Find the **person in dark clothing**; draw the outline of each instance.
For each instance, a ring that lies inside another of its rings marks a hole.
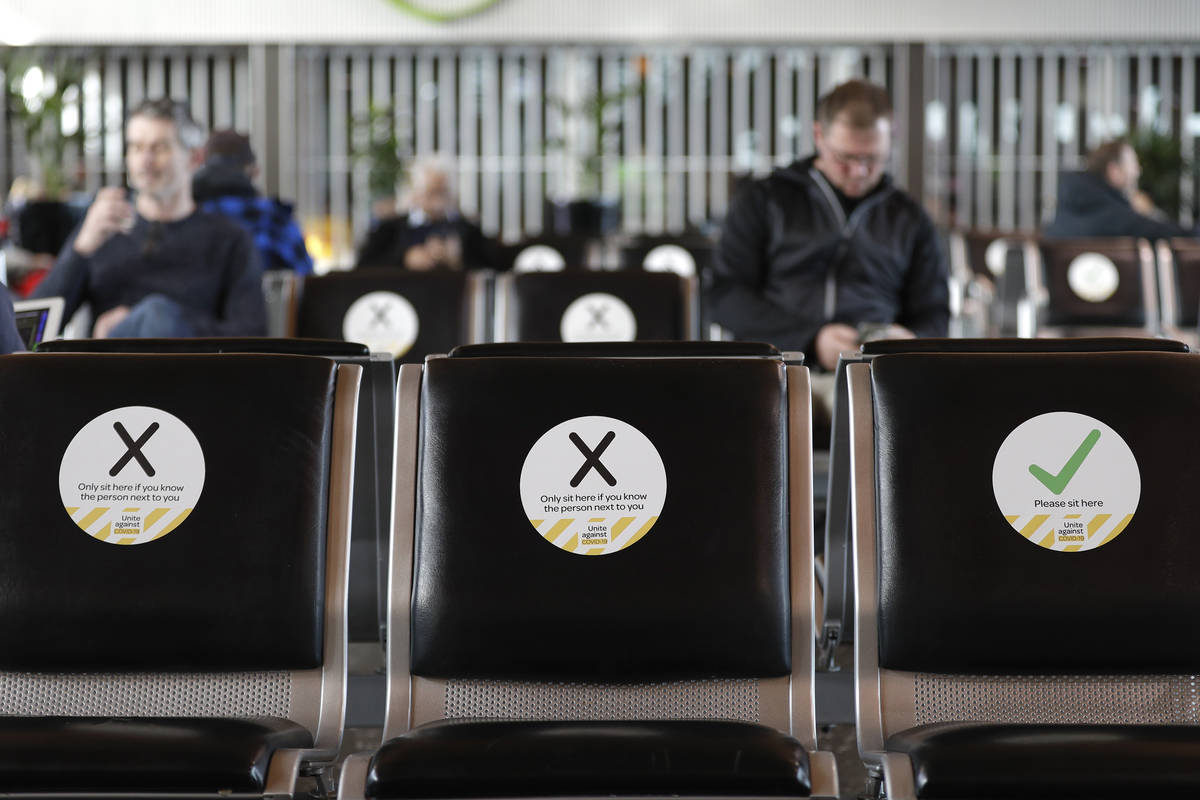
[[[1046,238],[1137,237],[1156,239],[1191,235],[1188,231],[1166,219],[1138,189],[1138,182],[1141,172],[1137,154],[1123,138],[1104,143],[1089,154],[1087,170],[1080,172],[1066,172],[1060,175],[1055,219],[1042,231]]]
[[[204,135],[182,102],[166,100],[145,101],[131,113],[126,127],[126,165],[136,196],[131,204],[123,188],[101,188],[85,217],[61,251],[52,271],[33,293],[36,297],[63,296],[66,319],[85,301],[92,305],[94,337],[132,337],[237,336],[266,334],[266,316],[259,263],[249,235],[236,224],[224,218],[197,210],[191,196],[191,177]]]
[[[413,164],[411,188],[407,203],[410,211],[399,216],[381,220],[369,234],[357,257],[356,267],[399,267],[416,271],[440,269],[487,268],[497,266],[496,245],[484,235],[478,226],[462,216],[454,206],[451,177],[448,170],[434,159],[419,159]]]
[[[26,347],[16,327],[14,310],[11,296],[6,286],[0,283],[0,354],[6,354],[24,350]]]
[[[932,221],[915,200],[894,186],[885,170],[891,141],[891,104],[884,89],[862,81],[849,81],[820,99],[814,129],[817,155],[796,162],[760,180],[747,182],[732,200],[715,257],[710,295],[713,318],[740,339],[767,341],[787,350],[803,350],[819,368],[834,370],[840,352],[856,348],[868,330],[890,336],[946,336],[949,318],[948,267]]]
[[[295,221],[292,206],[277,198],[262,196],[252,183],[258,172],[256,158],[247,136],[232,130],[221,130],[212,132],[205,146],[205,163],[192,178],[193,198],[203,211],[222,215],[235,221],[252,235],[264,270],[288,270],[304,276],[313,272],[313,262],[307,251],[303,235]]]

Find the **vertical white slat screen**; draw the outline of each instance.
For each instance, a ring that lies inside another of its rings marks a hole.
[[[648,58],[648,72],[646,78],[644,124],[645,136],[644,181],[645,213],[644,232],[651,234],[661,234],[664,230],[664,194],[663,155],[664,149],[663,110],[666,102],[664,80],[665,63],[661,55],[656,53]]]
[[[1117,135],[1137,137],[1149,130],[1178,139],[1186,159],[1195,164],[1200,121],[1195,118],[1200,49],[1195,43],[1089,45],[1062,43],[1038,44],[929,45],[925,54],[933,72],[948,71],[950,81],[926,81],[926,102],[944,105],[951,130],[947,148],[926,148],[925,198],[939,223],[961,227],[1010,228],[1030,233],[1053,219],[1059,173],[1083,168],[1088,150]],[[1186,168],[1180,176],[1181,200],[1179,223],[1189,226],[1195,221],[1196,176]],[[1018,122],[1013,142],[1011,122],[1015,108]]]

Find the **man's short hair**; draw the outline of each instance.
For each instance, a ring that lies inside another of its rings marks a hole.
[[[1129,141],[1121,137],[1103,143],[1090,152],[1087,157],[1087,171],[1098,177],[1106,179],[1109,165],[1120,162],[1122,153],[1125,147],[1129,146]]]
[[[231,129],[223,129],[212,132],[205,145],[206,160],[211,161],[218,160],[244,167],[256,163],[256,159],[248,136]]]
[[[816,118],[823,128],[829,128],[839,117],[852,128],[859,129],[873,128],[879,119],[884,118],[891,120],[893,111],[891,101],[885,89],[879,86],[860,79],[853,79],[837,86],[818,100]]]
[[[178,140],[189,151],[203,146],[205,139],[204,129],[194,119],[186,102],[164,98],[143,101],[133,108],[128,115],[127,120],[138,116],[169,121],[174,124]]]

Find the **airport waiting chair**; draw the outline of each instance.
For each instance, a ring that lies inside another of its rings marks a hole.
[[[485,341],[489,329],[488,300],[490,273],[447,271],[414,272],[401,269],[375,268],[333,273],[304,279],[294,329],[296,336],[324,339],[342,339],[366,344],[372,352],[389,352],[398,362],[419,363],[430,353],[445,353],[457,345]]]
[[[1144,351],[1187,352],[1189,347],[1177,341],[1146,338],[1113,337],[1101,338],[1024,339],[1010,338],[976,339],[903,339],[877,340],[864,343],[858,353],[842,353],[835,373],[831,443],[828,477],[826,522],[824,536],[821,604],[821,630],[818,642],[818,668],[836,671],[842,666],[836,660],[838,647],[854,642],[854,610],[855,596],[852,566],[850,412],[847,371],[851,364],[870,363],[876,356],[921,353],[1057,353]]]
[[[589,239],[581,236],[573,237],[567,236],[541,235],[526,238],[515,244],[498,246],[500,263],[496,266],[498,271],[509,271],[517,273],[575,271],[585,270],[588,266],[588,253]]]
[[[1200,709],[1195,700],[1200,644],[1191,634],[1200,605],[1200,553],[1189,499],[1200,476],[1200,463],[1189,457],[1200,445],[1194,420],[1200,401],[1200,359],[1183,352],[1125,352],[923,353],[880,355],[869,364],[849,365],[857,633],[855,648],[859,750],[890,800],[913,798],[1018,798],[1192,796],[1200,791]]]
[[[1029,295],[1022,307],[1019,335],[1024,336],[1075,336],[1156,335],[1162,333],[1158,308],[1158,289],[1152,247],[1146,239],[1114,238],[1059,240],[1040,239],[1027,241],[1024,250]]]
[[[620,266],[627,270],[643,270],[651,272],[672,272],[687,277],[699,277],[711,268],[715,246],[712,240],[698,234],[689,236],[636,236],[620,248]]]
[[[63,340],[48,342],[39,348],[39,353],[134,353],[167,354],[238,353],[321,356],[342,364],[357,365],[363,369],[358,403],[355,466],[348,605],[348,635],[352,642],[370,642],[382,645],[385,637],[387,540],[390,527],[391,469],[395,392],[395,366],[389,354],[370,354],[364,344],[334,340],[249,338],[111,339]]]
[[[572,272],[554,273],[500,274],[495,281],[494,340],[498,342],[538,341],[577,342],[698,339],[698,293],[696,280],[669,273],[625,272]]]
[[[1016,232],[990,229],[952,230],[948,236],[948,250],[951,273],[951,303],[964,337],[1015,335],[1017,331],[1018,306],[1027,293],[1022,238]]]
[[[1200,345],[1200,242],[1191,238],[1174,238],[1169,240],[1156,242],[1156,257],[1162,309],[1162,324],[1165,335],[1184,341],[1194,347]]]
[[[267,336],[277,338],[285,337],[293,334],[291,329],[295,319],[298,288],[302,279],[296,273],[286,270],[268,270],[263,273],[262,284],[267,316]]]
[[[306,777],[334,760],[342,737],[346,660],[344,613],[359,366],[338,366],[327,359],[247,355],[41,354],[0,357],[0,587],[0,784],[6,797],[289,797],[313,788]]]
[[[397,426],[397,482],[391,564],[388,711],[382,748],[346,760],[340,797],[789,796],[837,796],[836,768],[831,754],[816,751],[812,687],[811,447],[807,371],[764,344],[682,343],[480,345],[401,369]]]

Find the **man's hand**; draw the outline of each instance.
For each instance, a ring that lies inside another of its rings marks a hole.
[[[132,228],[135,221],[134,207],[129,203],[124,188],[109,187],[99,190],[93,203],[89,208],[72,248],[82,256],[90,256],[114,235],[121,232],[128,233]]]
[[[814,345],[817,362],[824,368],[831,371],[836,368],[839,355],[845,351],[852,350],[859,345],[858,331],[853,327],[840,323],[830,323],[823,326],[818,332]]]
[[[93,327],[93,338],[107,338],[112,330],[130,314],[130,307],[122,305],[108,310],[98,317]]]
[[[437,265],[437,261],[428,244],[415,245],[407,249],[404,254],[404,265],[407,269],[415,271],[427,271],[432,269]]]

